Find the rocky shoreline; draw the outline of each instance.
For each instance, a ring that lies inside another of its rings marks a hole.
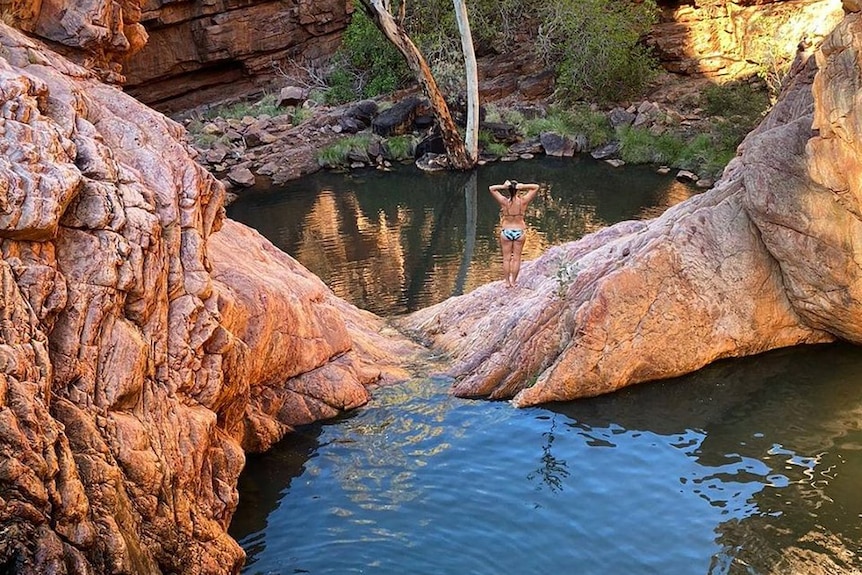
[[[291,102],[283,107],[268,107],[266,113],[254,114],[254,104],[243,109],[252,112],[236,118],[213,111],[192,110],[177,117],[189,130],[188,142],[196,149],[198,161],[219,177],[232,193],[240,193],[244,188],[277,186],[323,169],[343,171],[372,168],[387,170],[393,163],[413,162],[424,170],[446,169],[445,162],[439,162],[443,148],[435,138],[427,100],[409,90],[390,97],[368,100],[337,106],[315,104],[306,99]],[[498,121],[481,123],[481,130],[493,136],[492,146],[481,147],[479,164],[500,161],[527,160],[540,155],[569,158],[582,153],[618,167],[626,164],[620,157],[619,133],[629,127],[643,130],[654,136],[673,132],[690,138],[700,134],[709,134],[716,121],[698,105],[703,80],[678,78],[675,83],[675,103],[666,101],[667,93],[656,93],[657,98],[602,110],[597,106],[591,106],[592,113],[603,116],[614,137],[598,146],[590,146],[588,134],[545,131],[532,137],[519,133],[517,126]],[[720,173],[705,171],[699,174],[685,166],[656,165],[656,169],[676,170],[680,178],[695,183],[702,188],[709,188]],[[551,107],[546,101],[514,102],[510,100],[499,107],[536,118],[546,117]],[[349,140],[350,149],[335,160],[324,158],[325,150]],[[392,138],[407,138],[407,143],[396,147],[389,144]]]

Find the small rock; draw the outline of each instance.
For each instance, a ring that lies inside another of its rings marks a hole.
[[[205,152],[204,157],[205,161],[210,164],[221,164],[225,159],[227,155],[227,149],[224,147],[218,146],[220,147],[214,147],[210,149]]]
[[[285,86],[280,92],[276,104],[279,107],[283,107],[298,106],[304,103],[308,96],[308,91],[298,86]]]
[[[597,160],[604,160],[613,158],[618,156],[621,144],[617,141],[613,141],[591,152],[591,156]]]
[[[686,170],[680,170],[675,177],[678,181],[690,183],[696,182],[699,178],[693,172]]]
[[[227,180],[238,186],[245,187],[250,187],[254,185],[256,180],[254,174],[246,167],[241,167],[237,166],[230,170],[227,175]]]
[[[669,173],[671,169],[667,166],[659,166],[656,171],[658,174],[665,175]]]
[[[713,187],[714,181],[710,178],[700,178],[695,182],[695,186],[699,188],[706,189]]]
[[[543,132],[540,136],[540,140],[546,155],[554,157],[570,157],[574,155],[576,146],[575,141],[568,137],[557,134],[553,132]]]
[[[618,129],[629,126],[634,122],[636,115],[620,107],[612,109],[608,114],[608,120],[614,129]]]
[[[252,125],[246,131],[244,136],[246,144],[246,146],[250,148],[266,144],[270,144],[277,141],[277,137],[255,125]]]
[[[612,159],[608,159],[604,160],[604,162],[614,167],[619,167],[624,166],[626,162],[620,159],[616,158],[610,158]]]

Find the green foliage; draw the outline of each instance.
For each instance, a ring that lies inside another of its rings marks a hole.
[[[610,0],[562,0],[543,4],[540,13],[542,24],[536,46],[549,64],[556,66],[558,95],[562,101],[590,100],[604,102],[614,102],[634,95],[641,91],[655,74],[656,62],[646,47],[638,42],[656,20],[658,11],[654,0],[647,0],[639,3]]]
[[[333,104],[390,93],[406,85],[413,77],[403,57],[376,27],[361,7],[357,5],[350,23],[343,36],[342,45],[334,59],[335,64],[327,78],[328,89],[326,93],[326,101]]]
[[[660,135],[655,139],[653,155],[652,161],[657,164],[668,165],[674,165],[676,159],[682,155],[686,145],[683,139],[679,136],[668,132]]]
[[[775,101],[781,89],[785,77],[795,56],[799,38],[794,35],[799,33],[791,11],[753,19],[749,24],[751,29],[746,30],[746,35],[751,38],[750,47],[746,57],[757,65],[757,75],[766,85],[770,101]]]
[[[226,136],[199,132],[190,132],[191,133],[194,146],[199,149],[209,149],[215,144],[219,142],[226,144],[230,142]]]
[[[568,109],[552,108],[546,116],[525,121],[521,115],[520,122],[513,121],[516,117],[510,117],[510,122],[518,126],[526,136],[533,137],[545,132],[553,132],[565,136],[573,137],[579,135],[583,135],[587,137],[590,147],[597,147],[611,140],[612,134],[612,129],[605,115],[599,112],[592,111],[588,106],[580,105]]]
[[[348,164],[351,153],[360,156],[367,156],[367,150],[371,137],[369,134],[356,134],[338,140],[332,144],[320,150],[317,155],[318,162],[321,166],[330,167],[336,167],[343,166]]]
[[[581,99],[604,102],[618,101],[639,93],[653,76],[656,69],[655,59],[639,41],[657,19],[658,9],[655,0],[624,2],[616,0],[563,0],[555,2],[537,3],[524,0],[474,0],[468,4],[471,28],[477,52],[509,52],[531,43],[557,73],[558,94],[563,102],[573,102]],[[396,15],[405,3],[404,27],[429,64],[436,81],[445,93],[459,94],[464,88],[463,59],[454,11],[450,0],[429,0],[408,3],[392,1],[391,12]],[[371,74],[354,82],[368,88],[364,96],[383,92],[411,77],[399,55],[378,65],[386,50],[395,51],[359,8],[345,36],[344,46],[350,65],[361,71],[374,70]],[[405,74],[391,76],[396,68]]]
[[[698,134],[684,147],[675,163],[676,167],[697,172],[709,165],[714,163],[715,153],[716,151],[712,139],[709,134]]]
[[[297,126],[299,125],[311,117],[312,117],[313,113],[309,108],[301,107],[295,107],[290,114],[290,118],[292,126]]]
[[[508,152],[508,146],[505,144],[497,141],[494,136],[493,133],[487,130],[480,129],[478,136],[479,147],[484,153],[495,156],[505,156]]]
[[[620,158],[628,163],[641,164],[654,162],[657,138],[644,129],[629,127],[620,130]]]
[[[385,147],[388,152],[388,157],[394,161],[412,159],[415,147],[415,142],[413,136],[409,135],[401,135],[388,138],[385,143]]]
[[[642,128],[627,127],[620,131],[620,156],[626,163],[639,164],[648,163],[666,165],[688,170],[704,175],[716,176],[735,155],[736,144],[730,145],[717,132],[703,133],[686,140],[679,134],[667,132],[657,136]]]
[[[746,82],[732,82],[723,84],[717,84],[707,87],[703,92],[702,104],[706,113],[713,116],[720,116],[729,117],[738,116],[751,119],[759,119],[770,104],[768,94]]]
[[[711,86],[704,91],[702,104],[706,112],[714,118],[709,130],[712,135],[713,142],[717,150],[716,156],[723,154],[732,157],[736,149],[748,133],[757,126],[762,119],[769,106],[769,96],[765,89],[759,89],[747,82],[738,82]]]
[[[245,101],[241,101],[219,106],[212,107],[205,111],[202,115],[205,119],[211,120],[219,117],[226,119],[240,119],[247,116],[254,117],[258,117],[262,115],[276,116],[284,113],[285,111],[276,105],[277,97],[272,94],[265,94],[259,101],[255,102]]]
[[[328,76],[327,81],[328,87],[324,95],[324,101],[328,104],[335,105],[352,101],[358,99],[359,94],[356,89],[354,77],[346,63],[340,65],[336,65]]]

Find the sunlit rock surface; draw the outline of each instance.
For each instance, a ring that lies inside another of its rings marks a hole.
[[[225,532],[237,502],[236,481],[244,463],[244,450],[265,449],[295,425],[338,414],[368,400],[365,385],[405,376],[397,365],[412,353],[411,345],[383,331],[381,320],[337,300],[320,281],[253,231],[223,218],[224,188],[192,158],[180,126],[10,28],[0,24],[0,377],[0,571],[27,574],[148,573],[229,573],[238,571],[244,552]]]
[[[3,0],[0,5],[3,22],[50,42],[54,49],[97,73],[106,81],[123,82],[119,61],[137,52],[147,43],[148,34],[141,22],[141,0],[38,0]]]
[[[862,44],[862,22],[856,13],[847,16],[812,59],[801,54],[779,103],[743,144],[716,187],[671,209],[655,221],[624,222],[549,251],[523,268],[519,289],[506,290],[500,281],[403,318],[402,325],[452,357],[455,394],[471,397],[512,398],[520,406],[606,393],[634,383],[684,374],[721,358],[749,355],[780,347],[842,339],[862,344],[862,321],[859,242],[862,237],[859,132],[861,109],[858,98]]]
[[[799,43],[818,44],[841,20],[843,13],[841,0],[727,0],[720,2],[663,2],[662,19],[653,27],[645,42],[653,48],[663,67],[668,71],[689,76],[702,76],[725,80],[759,74],[771,82],[777,81],[776,75],[787,57],[792,57]]]

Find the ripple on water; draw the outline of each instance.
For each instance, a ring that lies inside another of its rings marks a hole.
[[[807,359],[780,354],[720,366],[683,380],[643,386],[605,397],[544,408],[514,409],[507,403],[463,400],[447,394],[449,381],[429,379],[378,389],[371,404],[337,423],[310,427],[315,446],[300,435],[296,448],[306,456],[295,475],[272,481],[269,498],[259,497],[262,518],[252,521],[239,514],[246,531],[234,532],[249,555],[246,573],[471,573],[734,573],[743,563],[759,574],[818,549],[818,561],[837,565],[833,573],[850,573],[862,565],[858,557],[862,500],[858,487],[862,461],[859,450],[840,447],[862,443],[859,421],[861,360],[839,362],[824,350],[816,358],[822,380],[788,379]],[[290,438],[248,469],[260,491],[268,457],[296,460],[278,453],[292,448]]]

